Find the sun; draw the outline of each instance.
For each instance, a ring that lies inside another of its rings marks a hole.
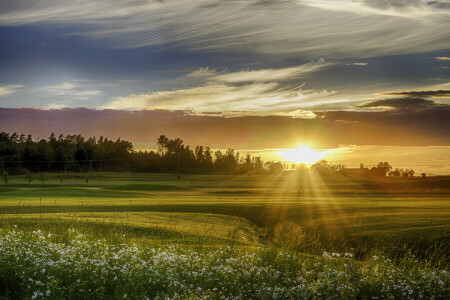
[[[328,151],[316,150],[309,147],[301,145],[296,148],[292,149],[287,149],[280,152],[281,156],[285,159],[290,162],[309,164],[312,164],[324,158],[328,153]]]

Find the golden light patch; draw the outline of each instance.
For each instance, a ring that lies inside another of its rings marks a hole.
[[[286,149],[280,152],[281,156],[288,161],[298,163],[312,164],[324,158],[328,153],[328,151],[315,150],[307,146],[302,145],[293,149]]]

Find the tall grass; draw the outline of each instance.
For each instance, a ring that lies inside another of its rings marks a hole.
[[[450,263],[450,244],[447,238],[435,239],[431,239],[426,236],[422,236],[412,240],[403,240],[396,235],[390,234],[378,235],[355,239],[336,234],[320,231],[316,228],[303,228],[291,222],[285,222],[275,225],[267,234],[267,238],[268,243],[285,250],[304,253],[316,254],[324,251],[341,252],[349,252],[353,253],[354,257],[359,260],[364,260],[374,255],[382,255],[397,261],[407,257],[413,256],[427,263],[447,269]]]
[[[3,298],[60,299],[187,299],[328,299],[371,298],[376,297],[392,299],[448,299],[450,295],[450,274],[445,270],[432,267],[417,260],[413,257],[404,258],[396,263],[384,257],[374,256],[364,262],[356,261],[351,253],[324,253],[320,255],[302,255],[265,247],[254,249],[226,247],[204,251],[178,246],[155,247],[115,242],[92,238],[71,228],[61,236],[38,230],[27,232],[13,228],[0,230],[0,294]]]

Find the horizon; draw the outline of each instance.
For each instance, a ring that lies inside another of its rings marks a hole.
[[[447,157],[449,146],[406,147],[392,146],[362,146],[348,145],[330,149],[319,149],[311,147],[307,145],[300,145],[296,148],[248,149],[235,149],[231,147],[223,148],[218,148],[210,147],[206,144],[199,145],[184,143],[183,139],[181,139],[184,145],[189,147],[193,150],[198,146],[208,147],[213,155],[217,150],[226,153],[228,149],[233,149],[242,159],[249,155],[254,158],[259,157],[263,162],[276,163],[276,162],[284,164],[284,170],[289,171],[303,165],[309,168],[314,164],[320,161],[324,161],[331,165],[339,165],[345,168],[360,168],[361,164],[369,168],[375,167],[381,162],[388,161],[393,168],[410,169],[414,170],[417,176],[422,173],[432,176],[450,175],[450,167],[446,164],[436,164],[437,161],[444,161]],[[151,143],[134,143],[123,138],[111,138],[107,136],[82,136],[83,139],[87,140],[91,138],[97,139],[102,137],[111,141],[118,140],[130,142],[132,146],[129,153],[150,152],[158,153],[158,147],[157,142]],[[414,162],[417,156],[422,156],[433,157],[424,161],[429,164],[418,164]],[[39,136],[34,137],[30,134],[33,141],[37,143],[41,140],[50,141],[52,137],[44,138]],[[55,137],[61,137],[76,136],[80,134],[67,135],[52,133],[50,134]],[[27,134],[10,133],[2,132],[6,137],[10,137],[14,134],[27,137]],[[50,164],[54,158],[48,156]],[[12,161],[2,159],[3,163]],[[169,138],[178,138],[169,136]],[[366,159],[370,156],[370,160]]]
[[[46,137],[55,130],[63,134],[79,133],[88,136],[121,137],[143,147],[152,147],[159,134],[182,138],[186,144],[211,146],[216,149],[231,148],[256,152],[275,159],[270,149],[294,149],[301,145],[330,152],[331,160],[353,165],[366,161],[375,162],[381,157],[391,157],[394,164],[419,166],[423,171],[438,174],[450,173],[450,71],[449,6],[442,1],[307,1],[268,1],[223,2],[200,0],[184,3],[180,1],[125,1],[119,2],[99,1],[92,3],[80,0],[70,2],[48,1],[25,2],[8,0],[0,3],[0,127],[2,131],[31,133],[35,137]]]

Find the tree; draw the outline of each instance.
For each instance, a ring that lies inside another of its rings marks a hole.
[[[427,175],[425,172],[423,173],[421,173],[421,175],[422,179],[426,179]]]
[[[376,168],[378,169],[380,173],[383,172],[384,174],[384,178],[392,168],[392,166],[387,162],[379,162]]]
[[[260,156],[256,157],[254,157],[252,158],[252,162],[254,170],[254,173],[259,174],[264,174],[265,172],[264,168],[264,164]]]
[[[158,153],[162,156],[164,155],[167,149],[168,139],[165,135],[160,135],[157,140],[158,149]]]
[[[213,165],[213,161],[212,152],[210,148],[209,147],[205,147],[204,154],[204,166],[207,170],[211,169]]]
[[[402,173],[402,170],[398,168],[397,168],[394,170],[389,172],[389,176],[396,178],[397,178],[401,177]]]
[[[39,180],[43,183],[41,184],[45,185],[45,181],[49,180],[48,179],[48,178],[45,173],[41,173],[39,177]]]
[[[405,178],[413,178],[413,177],[415,173],[415,171],[411,169],[406,169],[404,170],[403,171],[402,176]]]
[[[300,174],[307,174],[309,173],[309,169],[307,165],[305,163],[301,163],[297,165],[295,165],[295,170]]]
[[[32,171],[26,170],[25,175],[25,180],[28,182],[29,190],[31,186],[31,181],[33,180],[33,176],[31,172]]]
[[[214,154],[215,156],[215,167],[219,172],[219,174],[222,174],[223,168],[223,163],[224,157],[222,153],[219,148]]]
[[[63,182],[63,181],[65,178],[65,173],[61,172],[60,173],[58,176],[58,180],[59,179],[61,186]]]
[[[237,167],[239,159],[239,151],[235,154],[233,149],[229,148],[223,156],[222,159],[222,167],[225,172],[230,174],[234,173],[237,169]]]
[[[283,164],[280,162],[269,162],[267,163],[266,164],[268,173],[271,174],[276,174],[281,173],[284,169]]]
[[[319,160],[321,161],[317,162],[311,166],[311,170],[314,172],[315,172],[321,176],[329,176],[331,172],[330,166],[326,160]]]
[[[9,174],[7,171],[3,171],[1,175],[2,180],[6,186],[8,184]]]
[[[241,158],[240,167],[241,170],[239,171],[242,173],[248,173],[252,171],[254,167],[252,159],[250,154],[247,154],[245,158]]]

